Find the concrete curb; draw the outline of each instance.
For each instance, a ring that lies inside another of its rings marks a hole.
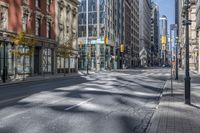
[[[158,106],[159,108],[161,98],[163,97],[164,91],[166,91],[166,90],[168,83],[169,81],[170,83],[170,79],[166,80],[166,81],[164,85],[161,93],[159,97],[159,98],[158,102],[159,101],[158,105],[157,105],[155,110],[152,115],[147,127],[145,131],[145,133],[156,133],[157,131],[157,127],[159,122],[158,118],[154,117],[157,115],[155,115],[157,112]],[[155,124],[155,120],[156,122],[158,124]]]
[[[51,76],[53,77],[47,78],[41,78],[30,80],[21,81],[13,82],[4,83],[0,84],[0,87],[13,86],[11,85],[25,84],[32,82],[36,82],[41,81],[39,82],[51,80],[65,79],[66,77],[66,79],[70,77],[73,77],[82,76],[78,74],[72,74],[70,75],[69,75],[57,77]]]

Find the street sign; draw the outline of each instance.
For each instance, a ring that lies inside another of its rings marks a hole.
[[[172,65],[176,65],[176,61],[172,61]]]

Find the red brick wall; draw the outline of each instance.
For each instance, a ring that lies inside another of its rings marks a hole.
[[[22,28],[21,17],[21,0],[0,0],[1,2],[5,2],[5,3],[9,4],[8,13],[8,31],[13,32],[20,32]]]
[[[21,8],[23,4],[23,0],[0,0],[1,1],[9,4],[8,13],[8,31],[13,32],[21,32],[22,30],[22,8]],[[35,33],[35,9],[36,11],[35,5],[35,1],[33,0],[29,0],[29,6],[32,12],[28,22],[28,27],[27,31],[31,31],[34,35]],[[44,16],[41,23],[41,37],[46,37],[46,17],[45,17],[47,13],[46,10],[46,0],[41,0],[41,9],[40,11]],[[55,39],[55,0],[51,0],[50,16],[51,15],[52,17],[51,39]]]
[[[52,30],[51,35],[53,39],[56,39],[55,28],[56,30],[55,19],[56,19],[55,12],[55,4],[56,0],[52,0],[51,9],[50,13],[51,12],[52,19],[53,21],[52,26]]]

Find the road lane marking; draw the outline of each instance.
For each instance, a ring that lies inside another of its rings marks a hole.
[[[22,114],[28,112],[26,110],[24,111],[20,111],[9,115],[4,117],[4,118],[1,119],[1,122],[3,120],[7,120],[13,117],[15,117]]]
[[[89,99],[78,104],[72,106],[65,109],[66,111],[77,107],[83,104],[87,103],[92,100],[94,99],[92,98]]]
[[[0,101],[0,104],[3,104],[13,101],[25,98],[26,97],[30,96],[31,95],[26,95],[24,96],[16,97],[4,100]]]

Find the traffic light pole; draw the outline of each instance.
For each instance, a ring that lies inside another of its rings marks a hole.
[[[4,48],[3,52],[4,50],[3,54],[4,52],[3,56],[4,54],[3,63],[3,71],[2,80],[4,84],[6,81],[6,43],[5,45],[6,42],[4,40],[3,45],[3,50]]]
[[[171,96],[173,96],[173,64],[172,61],[173,63],[173,58],[172,45],[172,32],[173,26],[171,23],[170,28],[170,39],[171,53]]]
[[[186,55],[186,61],[185,65],[186,63],[185,74],[185,104],[191,104],[190,93],[191,89],[190,91],[191,82],[189,81],[191,81],[189,69],[189,26],[191,23],[189,20],[189,0],[185,0],[185,19],[186,33],[185,38],[186,38],[185,42],[186,48],[185,57]]]

